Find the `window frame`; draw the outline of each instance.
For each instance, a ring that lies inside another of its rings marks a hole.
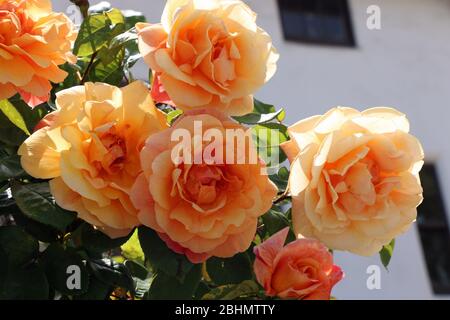
[[[282,2],[286,0],[277,0],[277,4],[278,8],[280,23],[284,40],[290,42],[305,44],[319,45],[340,47],[349,48],[356,48],[357,46],[355,34],[351,14],[351,10],[350,5],[348,0],[334,0],[341,2],[340,7],[343,13],[340,17],[342,18],[344,23],[346,35],[348,41],[339,42],[327,40],[323,38],[321,39],[317,38],[315,39],[305,36],[306,35],[293,37],[288,35],[286,31],[285,23],[286,23],[283,15],[283,11],[283,7]],[[324,0],[327,1],[333,1],[331,0]],[[320,14],[315,14],[318,16]]]
[[[422,251],[432,291],[436,295],[450,295],[450,283],[443,283],[433,275],[437,271],[435,261],[430,255],[430,251],[428,247],[426,247],[426,242],[430,240],[430,235],[438,235],[443,232],[445,234],[444,241],[447,241],[447,245],[450,249],[450,230],[449,219],[446,208],[440,181],[436,164],[432,163],[426,163],[423,168],[421,173],[422,177],[422,181],[424,181],[423,176],[427,171],[433,181],[435,192],[438,192],[439,204],[438,204],[440,211],[442,211],[438,218],[434,217],[429,220],[422,220],[420,216],[427,214],[427,210],[430,210],[431,206],[427,205],[429,203],[435,203],[434,199],[427,198],[427,189],[424,187],[424,200],[422,204],[418,209],[417,224],[417,228],[419,235]],[[448,252],[444,252],[441,254],[447,254],[447,259],[450,259],[450,251]],[[450,270],[444,269],[446,271],[446,275],[450,278]]]

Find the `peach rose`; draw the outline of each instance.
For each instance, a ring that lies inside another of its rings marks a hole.
[[[184,110],[199,108],[216,108],[229,115],[245,115],[253,110],[253,94],[275,74],[278,57],[269,35],[256,25],[256,14],[240,0],[168,0],[160,24],[137,23],[136,27],[139,32],[139,47],[145,61],[154,70],[155,78],[153,96],[156,101],[167,101],[167,94],[176,106]]]
[[[409,133],[409,123],[404,114],[394,109],[381,107],[360,112],[354,109],[338,107],[331,110],[323,116],[316,116],[299,122],[288,129],[291,140],[282,145],[291,163],[291,175],[289,181],[293,205],[292,211],[294,230],[303,236],[316,238],[325,243],[329,248],[348,251],[365,256],[373,255],[394,238],[407,230],[416,217],[416,207],[422,202],[422,190],[419,178],[424,156],[420,142]]]
[[[289,229],[288,226],[274,235],[270,238],[254,248],[255,257],[254,268],[257,280],[264,288],[267,296],[277,296],[283,299],[329,300],[331,291],[335,284],[343,278],[343,273],[339,267],[333,264],[333,256],[323,244],[316,240],[310,239],[299,239],[284,246]]]
[[[62,208],[77,212],[80,218],[97,227],[112,238],[128,234],[138,224],[137,211],[131,203],[129,195],[136,178],[141,171],[139,155],[145,141],[150,135],[160,131],[167,127],[164,115],[156,109],[145,85],[141,82],[134,82],[126,87],[120,88],[100,83],[89,83],[58,92],[56,102],[58,110],[44,118],[39,128],[23,143],[18,152],[21,157],[21,164],[26,171],[35,178],[50,179],[50,187],[56,201]]]
[[[51,2],[47,0],[0,0],[0,100],[9,98],[18,93],[22,96],[22,99],[32,107],[47,101],[52,87],[50,82],[57,83],[62,82],[68,74],[62,70],[57,66],[67,62],[76,63],[76,57],[71,54],[71,47],[76,38],[72,23],[65,14],[52,12]]]
[[[138,178],[132,192],[132,201],[139,210],[138,218],[141,223],[155,230],[171,249],[178,253],[183,254],[193,263],[199,263],[212,256],[221,257],[230,257],[247,249],[253,240],[256,230],[258,217],[270,209],[277,190],[275,186],[263,172],[266,166],[258,159],[253,162],[247,161],[253,147],[248,138],[246,151],[234,159],[241,161],[224,161],[225,154],[218,150],[229,149],[228,153],[235,157],[236,148],[231,148],[231,138],[209,142],[205,139],[207,132],[215,132],[225,137],[225,130],[244,130],[243,127],[216,111],[210,110],[206,111],[200,110],[196,112],[190,111],[175,122],[171,128],[150,137],[141,153],[141,165],[144,171]],[[182,131],[189,134],[188,144],[193,146],[192,159],[188,160],[190,150],[181,155],[177,147],[181,143],[173,137]],[[195,129],[200,124],[205,137]]]

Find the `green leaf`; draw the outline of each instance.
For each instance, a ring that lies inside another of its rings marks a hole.
[[[206,265],[207,272],[211,279],[216,285],[235,284],[241,283],[245,280],[253,279],[252,265],[249,256],[245,253],[238,253],[234,257],[226,259],[218,258],[214,257],[207,260]]]
[[[61,64],[60,68],[68,73],[68,74],[63,83],[62,82],[57,90],[57,91],[72,87],[78,85],[80,82],[81,74],[83,70],[83,68],[77,64],[66,63],[62,65]],[[80,61],[80,64],[82,64],[82,61]]]
[[[13,155],[1,155],[0,153],[0,181],[9,180],[7,179],[13,178],[22,177],[26,175],[21,165],[19,156],[15,154]]]
[[[265,230],[269,233],[267,234],[272,235],[290,225],[289,221],[283,213],[277,210],[274,207],[267,212],[267,213],[262,216],[262,220],[264,224]]]
[[[142,280],[144,280],[148,278],[149,272],[143,265],[135,262],[131,260],[126,260],[124,264],[128,269],[133,277],[136,277]]]
[[[8,258],[9,265],[12,267],[17,267],[22,266],[28,263],[38,255],[39,246],[38,241],[24,231],[18,226],[5,226],[0,228],[0,246]]]
[[[383,247],[380,251],[379,253],[381,261],[383,265],[387,270],[388,268],[388,266],[392,257],[395,245],[395,239],[393,239],[390,243],[384,246]]]
[[[99,230],[95,229],[89,224],[85,223],[79,227],[81,234],[81,243],[83,248],[92,253],[96,254],[100,254],[107,251],[118,248],[125,243],[126,243],[133,233],[131,232],[128,236],[114,239],[112,239]]]
[[[89,283],[89,274],[83,260],[76,252],[73,248],[64,248],[60,245],[55,243],[49,246],[44,253],[41,259],[44,267],[49,284],[58,291],[65,295],[79,295],[87,292]],[[71,284],[70,277],[77,274],[68,268],[72,266],[75,266],[79,268],[79,282],[80,288],[72,288],[67,285]]]
[[[89,76],[89,80],[95,82],[100,82],[107,83],[112,85],[119,86],[121,83],[124,76],[123,63],[125,56],[125,49],[120,47],[110,50],[105,48],[100,51],[99,58],[94,63],[90,71]]]
[[[92,276],[89,281],[89,286],[86,293],[74,297],[75,300],[105,300],[109,297],[111,290],[111,286],[98,279],[97,278]]]
[[[17,225],[23,228],[27,233],[31,235],[38,240],[43,242],[50,243],[60,240],[63,236],[63,234],[55,228],[41,223],[29,218],[22,213],[18,207],[14,204],[12,208],[10,213],[12,214]]]
[[[267,123],[273,120],[278,118],[284,111],[285,110],[281,109],[277,111],[272,113],[265,114],[255,113],[253,112],[243,116],[238,116],[232,118],[239,122],[245,124],[260,124]]]
[[[256,99],[254,99],[254,111],[252,111],[256,113],[265,114],[273,113],[277,110],[276,109],[273,105],[267,104],[264,103]]]
[[[241,123],[250,125],[255,124],[261,124],[270,122],[274,120],[282,121],[285,116],[285,110],[281,109],[277,111],[274,105],[266,104],[254,98],[254,108],[252,112],[248,114],[243,116],[234,117],[232,118]]]
[[[140,244],[145,254],[145,256],[154,271],[161,271],[171,277],[175,277],[182,281],[185,276],[192,269],[194,265],[188,261],[184,255],[177,254],[168,248],[166,244],[162,241],[154,230],[141,226],[138,230]]]
[[[24,132],[13,124],[6,116],[3,112],[0,112],[0,143],[5,147],[7,147],[14,151],[16,150],[18,146],[22,144],[24,140],[28,137]]]
[[[201,278],[201,264],[197,264],[191,268],[182,281],[173,276],[170,276],[163,272],[158,272],[155,277],[152,283],[149,293],[149,299],[168,300],[173,300],[192,299],[193,296],[200,282]]]
[[[133,26],[133,28],[112,38],[109,47],[110,50],[121,47],[123,47],[130,42],[137,42],[138,37],[136,29]]]
[[[3,113],[14,125],[20,129],[25,133],[30,136],[30,133],[22,116],[18,110],[6,99],[0,101],[0,109]]]
[[[76,217],[76,214],[65,210],[56,205],[49,191],[49,186],[47,182],[27,184],[21,184],[15,181],[12,186],[12,194],[18,206],[25,215],[29,218],[39,222],[53,227],[59,230],[63,231],[73,222]]]
[[[111,10],[91,13],[83,22],[80,27],[79,33],[74,45],[73,53],[80,57],[86,57],[90,56],[104,48],[108,48],[112,38],[125,31],[125,20],[120,10],[116,9],[109,9]]]
[[[142,22],[146,22],[146,19],[143,13],[137,11],[131,10],[122,10],[122,13],[125,19],[126,28],[129,29],[135,26],[137,23]]]
[[[285,117],[286,117],[286,113],[284,109],[281,109],[281,111],[277,117],[277,120],[280,122],[284,121]]]
[[[109,285],[113,287],[118,287],[126,289],[132,291],[134,290],[134,283],[131,275],[129,271],[125,265],[114,262],[112,259],[105,259],[98,260],[92,260],[88,262],[89,268],[96,278]]]
[[[280,144],[289,140],[289,137],[287,133],[287,127],[281,124],[275,123],[269,123],[265,124],[259,124],[252,128],[252,132],[253,138],[258,148],[258,153],[261,158],[265,161],[268,167],[274,167],[280,164],[286,160],[286,156],[280,147]]]
[[[289,178],[289,170],[285,167],[281,167],[278,172],[277,174],[271,175],[269,177],[273,183],[274,182],[276,184],[279,190],[284,191],[286,190]]]
[[[246,280],[239,284],[226,285],[218,287],[214,289],[202,297],[203,300],[233,300],[239,298],[247,298],[255,295],[259,292],[259,288],[258,284],[251,280]]]
[[[135,231],[126,243],[124,243],[121,247],[122,251],[122,255],[127,259],[135,261],[139,263],[144,264],[145,257],[141,247],[140,244],[138,234],[138,230],[136,229]]]
[[[21,98],[19,94],[9,99],[10,101],[21,115],[25,122],[26,126],[30,132],[33,132],[35,127],[39,122],[48,112],[45,104],[43,104],[34,108],[30,108]]]
[[[177,110],[170,111],[167,115],[167,123],[170,124],[171,124],[183,114],[183,111],[179,109],[175,109]]]
[[[13,269],[9,269],[3,283],[3,288],[0,287],[0,300],[4,299],[11,300],[44,300],[49,298],[49,286],[42,266],[35,264],[30,264],[25,267]]]

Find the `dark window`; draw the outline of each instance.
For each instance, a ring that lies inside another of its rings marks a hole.
[[[429,164],[424,166],[421,172],[421,179],[424,192],[424,200],[418,211],[418,216],[417,221],[424,254],[429,275],[434,293],[439,294],[450,294],[450,237],[448,221],[442,197],[436,169],[434,165]]]
[[[278,0],[281,16],[283,30],[285,39],[290,40],[311,43],[329,44],[347,46],[355,46],[355,43],[347,0]]]

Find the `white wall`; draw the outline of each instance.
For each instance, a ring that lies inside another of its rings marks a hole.
[[[277,74],[256,96],[261,99],[287,109],[287,122],[291,124],[302,118],[323,112],[336,105],[352,106],[361,109],[374,106],[393,106],[406,113],[411,121],[412,132],[422,141],[428,161],[436,161],[447,206],[450,207],[450,121],[450,0],[350,0],[357,48],[343,48],[328,46],[309,45],[287,42],[283,38],[276,0],[247,0],[248,4],[259,14],[259,24],[272,35],[275,44],[281,55]],[[389,273],[382,271],[382,290],[367,290],[366,285],[366,268],[372,264],[380,264],[377,256],[369,259],[343,253],[336,253],[337,263],[343,267],[347,276],[334,290],[334,295],[341,299],[393,299],[434,299],[430,286],[417,230],[414,226],[407,234],[398,238]],[[149,22],[158,23],[165,0],[111,0],[112,4],[123,9],[132,9],[144,12]],[[380,5],[382,13],[382,30],[371,31],[366,28],[367,7],[373,4]],[[64,12],[70,1],[58,0],[54,8]],[[145,78],[147,69],[140,63],[137,75]]]

